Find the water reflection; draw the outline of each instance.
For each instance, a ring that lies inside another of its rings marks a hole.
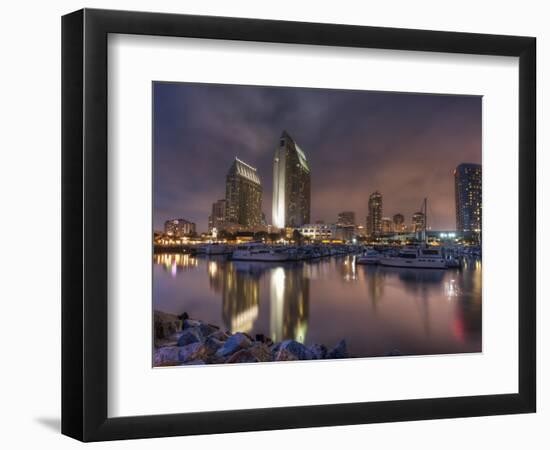
[[[231,261],[224,257],[182,255],[155,255],[154,282],[155,307],[174,313],[186,311],[193,316],[225,327],[232,332],[239,331],[269,335],[275,341],[294,339],[307,344],[316,342],[331,345],[345,337],[351,352],[358,356],[379,355],[397,347],[403,354],[451,353],[481,351],[481,263],[480,259],[464,261],[463,270],[404,269],[375,266],[356,266],[353,256],[333,257],[298,263],[266,263]]]
[[[309,279],[307,278],[304,264],[298,264],[290,270],[287,270],[283,267],[277,267],[271,270],[270,287],[270,334],[273,341],[279,341],[289,339],[293,339],[303,343],[306,338],[309,314]]]

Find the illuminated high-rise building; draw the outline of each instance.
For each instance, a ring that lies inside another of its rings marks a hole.
[[[482,169],[480,164],[465,164],[458,165],[454,172],[455,184],[456,224],[457,231],[465,232],[480,232],[482,220]]]
[[[369,196],[368,207],[368,214],[366,220],[367,236],[376,236],[381,234],[382,230],[382,218],[383,204],[382,195],[380,192],[376,191]]]
[[[337,226],[355,226],[355,212],[351,211],[343,211],[338,214],[337,221]]]
[[[236,158],[235,159],[228,172],[226,179],[225,219],[226,225],[235,224],[245,227],[255,227],[261,224],[262,187],[260,179],[255,168]]]
[[[219,231],[224,229],[226,217],[226,199],[220,199],[212,204],[212,212],[209,218],[209,231],[215,228]]]
[[[272,217],[273,225],[279,228],[290,227],[297,227],[309,223],[311,198],[310,187],[311,181],[310,168],[306,157],[303,151],[285,130],[283,131],[276,149],[273,162],[273,194]]]
[[[417,212],[412,215],[412,231],[415,233],[419,233],[424,231],[425,225],[425,214],[422,212]]]
[[[393,216],[393,226],[395,231],[398,232],[402,232],[406,231],[405,218],[402,214],[398,213]]]

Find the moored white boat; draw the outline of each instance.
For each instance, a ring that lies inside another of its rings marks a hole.
[[[378,264],[380,260],[381,256],[380,253],[373,249],[368,249],[365,253],[361,255],[356,257],[356,264]]]
[[[282,249],[271,248],[261,244],[253,245],[255,244],[249,244],[247,245],[240,246],[232,252],[231,259],[239,261],[257,261],[274,262],[289,261],[289,254]]]
[[[384,256],[380,258],[379,263],[384,266],[395,267],[422,268],[433,269],[447,269],[446,261],[440,249],[436,247],[405,247],[395,256]]]

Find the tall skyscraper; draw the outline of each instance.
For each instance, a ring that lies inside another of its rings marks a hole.
[[[382,230],[382,214],[383,208],[382,193],[376,191],[369,196],[368,207],[368,214],[366,220],[367,235],[372,236],[380,235]]]
[[[423,231],[425,226],[425,216],[423,212],[417,212],[413,214],[412,219],[412,230],[414,233],[418,233]]]
[[[464,163],[459,165],[454,171],[455,185],[456,219],[456,225],[457,231],[469,231],[478,232],[481,230],[482,218],[482,170],[481,165]]]
[[[253,227],[261,225],[262,186],[256,169],[237,158],[236,157],[228,172],[226,179],[225,220],[227,224],[236,224],[246,227]]]
[[[215,228],[219,231],[224,229],[226,217],[226,199],[220,199],[212,204],[212,211],[209,222],[209,231],[212,231],[213,228]]]
[[[337,226],[354,226],[355,224],[355,212],[351,211],[343,211],[338,214],[337,221]]]
[[[311,198],[310,188],[311,180],[310,169],[305,154],[287,132],[283,131],[276,149],[273,164],[273,194],[272,217],[273,225],[279,228],[290,227],[297,227],[309,223]]]
[[[403,215],[399,213],[398,213],[393,216],[393,226],[395,231],[397,232],[401,232],[406,231],[405,219]]]

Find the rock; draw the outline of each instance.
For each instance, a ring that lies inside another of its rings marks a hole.
[[[235,333],[234,335],[230,336],[221,348],[217,351],[216,355],[224,357],[232,354],[243,348],[247,348],[251,345],[251,341],[247,336],[242,333]]]
[[[260,342],[265,344],[269,346],[273,345],[273,343],[272,339],[267,336],[266,336],[263,334],[256,334],[255,336],[255,340],[258,342]]]
[[[255,342],[249,349],[252,355],[260,362],[265,362],[272,361],[272,354],[270,349],[266,344],[259,342]]]
[[[206,338],[207,337],[215,332],[219,330],[220,329],[212,325],[208,324],[201,323],[198,327],[198,330],[202,336]]]
[[[183,321],[183,329],[194,328],[199,327],[201,324],[201,322],[197,320],[187,319]]]
[[[199,342],[194,342],[196,343],[189,344],[182,347],[176,347],[179,348],[179,361],[187,363],[194,360],[205,359],[207,356],[207,351],[205,345]]]
[[[299,359],[293,354],[286,349],[282,348],[278,350],[273,352],[273,360],[276,361],[295,361]]]
[[[287,340],[280,343],[277,348],[276,353],[278,353],[284,350],[287,351],[296,357],[297,360],[309,360],[314,359],[314,355],[307,347],[300,343],[294,340]]]
[[[321,344],[313,344],[308,348],[314,357],[314,359],[325,359],[327,355],[328,351],[327,347]]]
[[[221,341],[226,341],[230,336],[231,335],[226,333],[226,332],[219,330],[216,331],[209,335],[209,338],[214,338]]]
[[[206,363],[204,360],[200,359],[196,360],[193,360],[179,364],[182,365],[188,366],[191,365],[205,365]]]
[[[179,347],[160,347],[155,350],[153,357],[153,365],[154,367],[170,365],[175,365],[179,364]]]
[[[260,361],[255,356],[250,349],[241,349],[230,356],[225,362],[230,364],[233,363],[251,363]]]
[[[179,338],[177,344],[180,347],[186,346],[186,345],[202,341],[200,334],[194,329],[187,328],[189,329],[185,329]]]
[[[205,344],[206,349],[209,355],[211,355],[215,353],[223,346],[224,342],[211,336],[206,339]]]
[[[349,356],[347,351],[347,347],[346,342],[343,338],[327,355],[326,358],[329,359],[335,359],[348,358]]]
[[[176,315],[165,313],[161,311],[154,311],[153,323],[155,339],[160,340],[168,338],[175,333],[182,330],[182,321]]]

